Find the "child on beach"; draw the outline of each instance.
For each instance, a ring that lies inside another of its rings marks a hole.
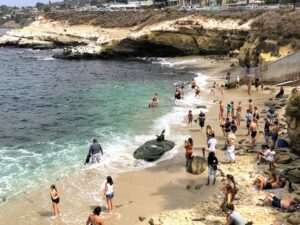
[[[188,115],[188,124],[192,124],[193,117],[192,110],[189,110]]]
[[[59,194],[57,190],[55,185],[51,185],[51,193],[50,191],[51,198],[54,214],[56,216],[60,214],[59,201],[60,201]]]
[[[193,139],[191,138],[187,139],[189,140],[185,140],[186,157],[186,168],[188,165],[188,163],[192,156],[193,152]]]
[[[109,213],[110,212],[113,210],[113,202],[112,202],[114,195],[114,188],[113,181],[111,176],[107,176],[107,181],[105,185],[104,194],[104,198],[105,196],[107,203]]]

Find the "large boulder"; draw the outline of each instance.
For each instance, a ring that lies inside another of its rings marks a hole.
[[[203,158],[199,156],[192,156],[190,160],[188,162],[187,168],[187,172],[194,174],[200,174],[204,172],[207,167],[207,161]]]
[[[135,158],[138,159],[142,159],[149,162],[154,161],[158,159],[166,152],[174,148],[175,144],[174,142],[166,140],[159,141],[155,140],[152,140],[148,141],[141,146],[135,150],[134,155]]]
[[[286,174],[287,177],[289,181],[291,181],[293,183],[300,183],[300,167],[298,167],[300,166],[288,169],[287,173]]]

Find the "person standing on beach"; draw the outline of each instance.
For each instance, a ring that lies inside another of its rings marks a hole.
[[[208,178],[207,185],[209,185],[210,181],[210,176],[212,175],[214,176],[213,185],[215,185],[216,179],[216,174],[217,170],[218,160],[215,155],[215,152],[211,151],[213,152],[210,152],[207,160],[208,164]]]
[[[211,135],[211,138],[209,139],[207,143],[208,145],[208,151],[211,152],[216,152],[217,138],[216,140],[215,135],[213,132]]]
[[[267,145],[269,144],[270,130],[270,123],[267,118],[265,118],[264,131],[264,137]]]
[[[273,144],[272,142],[272,147],[275,148],[278,137],[279,129],[280,129],[278,121],[275,121],[273,126],[272,127],[272,131],[271,131],[272,133],[271,134],[272,140]]]
[[[222,129],[223,137],[225,138],[226,137],[225,130],[225,119],[223,116],[219,121],[221,129]]]
[[[195,79],[192,79],[191,86],[192,89],[195,89],[197,87],[197,83],[196,83]]]
[[[214,135],[214,130],[212,129],[210,125],[207,125],[206,127],[206,131],[207,141],[212,138],[213,133]]]
[[[230,118],[226,118],[225,125],[224,124],[225,132],[225,137],[228,138],[228,136],[231,131],[231,123],[229,119]]]
[[[224,117],[224,107],[222,103],[222,101],[220,101],[219,104],[219,120]]]
[[[250,135],[250,125],[253,119],[253,116],[249,109],[247,110],[246,121],[246,125],[248,132],[246,135],[246,136]]]
[[[224,85],[221,85],[220,90],[222,97],[224,97]]]
[[[248,96],[251,97],[251,80],[250,78],[247,85],[248,91]]]
[[[257,123],[256,119],[253,119],[253,120],[250,125],[249,130],[250,130],[251,140],[252,146],[254,146],[256,141],[257,129]]]
[[[105,185],[104,193],[104,197],[105,197],[107,202],[108,210],[110,213],[113,209],[113,202],[114,192],[114,188],[113,181],[111,176],[107,176],[107,181]]]
[[[205,124],[205,113],[202,112],[204,111],[200,111],[199,118],[198,116],[199,125],[202,133],[203,129],[203,128]]]
[[[98,142],[97,139],[93,139],[93,143],[94,144],[90,145],[89,151],[89,155],[91,158],[91,162],[94,163],[99,163],[100,161],[100,152],[103,156],[103,151],[101,146]]]
[[[240,79],[239,75],[237,75],[236,80],[236,87],[240,87]]]
[[[186,157],[186,168],[188,165],[188,163],[192,156],[193,152],[193,139],[191,138],[187,139],[189,140],[185,140]]]
[[[192,124],[193,119],[193,115],[192,110],[189,110],[188,115],[188,124]]]
[[[211,90],[210,94],[213,94],[214,95],[216,91],[217,90],[215,90],[217,85],[216,82],[214,82],[211,88]]]
[[[233,116],[232,118],[231,125],[231,129],[232,133],[234,133],[235,134],[237,130],[236,118]]]
[[[249,103],[249,107],[248,108],[251,113],[253,112],[253,102],[252,104],[253,100],[251,99],[248,100]]]
[[[101,206],[100,208],[99,206],[95,208],[93,212],[94,213],[90,215],[87,220],[86,225],[104,225],[104,222],[100,215],[101,213]]]
[[[227,139],[227,147],[226,152],[227,160],[231,163],[235,163],[235,151],[234,140],[230,139]]]
[[[235,112],[234,103],[232,100],[230,104],[231,104],[231,117],[233,118],[235,116]]]
[[[257,93],[259,89],[259,77],[256,77],[255,80],[255,86]]]
[[[240,121],[242,114],[241,115],[242,111],[242,102],[239,102],[238,104],[236,116],[236,122],[237,126],[240,126]]]
[[[53,208],[54,214],[56,216],[58,216],[60,213],[60,209],[59,204],[60,200],[58,191],[57,190],[55,185],[51,185],[51,190],[50,194]]]
[[[226,118],[227,116],[228,118],[231,112],[231,104],[227,104],[226,110],[227,114]]]

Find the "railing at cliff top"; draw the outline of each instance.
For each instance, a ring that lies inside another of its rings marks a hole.
[[[272,81],[277,82],[284,81],[292,79],[292,77],[296,75],[300,76],[300,51],[297,51],[279,59],[275,61],[261,65],[258,67],[252,67],[248,72],[246,67],[237,67],[230,70],[231,72],[230,78],[228,82],[230,84],[236,83],[238,75],[242,82],[251,78],[252,82],[254,79],[252,78],[258,77],[262,81],[270,82]],[[226,79],[226,76],[223,77]]]

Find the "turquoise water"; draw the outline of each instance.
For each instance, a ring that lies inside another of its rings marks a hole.
[[[90,142],[93,138],[97,138],[103,147],[105,154],[102,164],[104,169],[113,170],[112,162],[125,164],[134,161],[132,154],[136,147],[159,131],[169,126],[176,118],[165,117],[173,110],[175,104],[173,98],[174,84],[189,80],[196,75],[183,70],[177,70],[138,60],[108,61],[95,60],[87,61],[71,61],[55,60],[51,58],[53,51],[38,51],[26,49],[0,48],[0,61],[1,65],[0,76],[0,122],[0,199],[8,199],[18,195],[30,189],[34,189],[45,183],[50,182],[82,168]],[[160,102],[158,107],[149,109],[147,105],[155,92],[159,93]]]

